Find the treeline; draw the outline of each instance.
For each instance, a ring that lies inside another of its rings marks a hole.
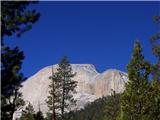
[[[98,99],[91,103],[89,103],[82,109],[74,111],[71,111],[64,114],[65,117],[63,118],[66,120],[116,120],[117,117],[119,113],[120,107],[120,94],[115,94],[114,90],[111,96],[109,96],[103,97]],[[36,113],[34,110],[33,106],[30,103],[22,113],[22,117],[21,115],[20,120],[52,120],[52,113],[50,112],[48,112],[46,117],[45,118],[40,110]],[[57,120],[61,120],[61,118],[59,117],[57,117]]]
[[[117,115],[118,116],[120,108],[120,94],[115,94],[115,92],[112,92],[114,93],[110,96],[103,97],[98,99],[91,103],[90,103],[83,108],[85,109],[78,110],[76,111],[72,111],[66,114],[66,120],[116,120]]]

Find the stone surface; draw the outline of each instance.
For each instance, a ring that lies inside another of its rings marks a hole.
[[[76,89],[78,93],[74,95],[74,97],[77,101],[77,106],[75,106],[79,109],[84,107],[84,105],[90,102],[93,102],[94,100],[103,96],[110,95],[113,89],[116,93],[118,93],[123,92],[124,88],[124,83],[127,82],[128,78],[126,73],[120,71],[115,69],[111,69],[107,70],[102,73],[97,72],[95,66],[90,64],[72,64],[72,66],[73,72],[77,73],[75,77],[73,79],[76,81],[78,81],[78,85]],[[46,113],[48,109],[45,100],[47,98],[48,94],[48,87],[51,81],[48,76],[51,76],[52,66],[49,66],[44,68],[31,77],[29,78],[24,82],[23,83],[23,87],[19,90],[23,93],[23,97],[26,101],[31,103],[34,107],[35,111],[39,110],[39,105],[43,113]],[[57,65],[53,65],[54,71],[56,71]]]

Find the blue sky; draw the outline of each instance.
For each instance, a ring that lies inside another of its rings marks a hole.
[[[67,55],[71,63],[82,64],[88,64],[86,63],[94,64],[99,72],[102,72],[107,69],[112,68],[121,70],[126,72],[126,65],[129,63],[134,42],[138,38],[142,44],[144,54],[147,60],[154,62],[155,59],[151,51],[151,46],[148,39],[152,35],[158,30],[158,26],[152,20],[154,15],[160,14],[160,2],[40,2],[37,4],[31,5],[30,8],[35,9],[40,12],[41,16],[38,22],[34,24],[31,30],[23,34],[19,39],[14,36],[10,37],[6,37],[6,44],[12,46],[19,46],[21,50],[23,50],[25,55],[25,59],[23,62],[22,71],[24,75],[28,77],[32,75],[44,67],[49,65],[58,63],[63,55]]]

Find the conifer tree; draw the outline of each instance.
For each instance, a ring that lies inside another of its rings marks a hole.
[[[53,112],[52,113],[52,120],[56,120],[57,119],[57,115],[56,110],[58,111],[60,110],[61,100],[61,82],[58,78],[58,74],[54,74],[53,69],[53,65],[52,68],[52,75],[48,78],[51,79],[51,84],[49,85],[50,91],[49,89],[49,94],[50,94],[46,100],[47,106],[48,104],[49,111]]]
[[[53,80],[52,81],[49,87],[50,87],[49,95],[47,100],[46,101],[48,105],[50,112],[52,109],[52,120],[57,120],[55,119],[59,118],[63,120],[65,119],[64,115],[66,111],[70,109],[75,103],[76,102],[73,98],[73,93],[75,93],[75,87],[77,86],[77,82],[71,79],[75,76],[75,73],[72,72],[72,68],[67,59],[67,57],[63,57],[61,61],[60,62],[57,67],[57,70],[54,74],[53,71],[53,66],[52,69],[52,76],[49,78]]]
[[[149,95],[148,105],[149,115],[151,119],[152,117],[152,120],[159,120],[160,118],[160,67],[158,67],[158,64],[156,64],[152,66],[152,77],[153,77],[150,88]]]
[[[19,89],[21,86],[21,82],[25,80],[26,79],[23,75],[23,74],[19,72],[21,68],[22,62],[22,61],[24,58],[23,52],[20,52],[18,48],[17,47],[14,49],[13,50],[7,47],[5,49],[4,47],[2,52],[1,67],[1,73],[2,77],[1,86],[2,84],[1,91],[1,100],[2,120],[4,119],[12,120],[14,112],[18,109],[24,105],[24,100],[22,99],[22,95],[19,91]]]
[[[61,116],[62,120],[64,120],[65,119],[64,114],[67,110],[70,110],[72,106],[76,104],[76,102],[73,97],[73,93],[77,92],[75,90],[75,89],[77,85],[77,82],[72,79],[72,78],[77,74],[72,72],[72,68],[68,61],[66,56],[64,56],[60,62],[58,66],[57,73],[58,75],[59,73],[59,80],[61,81],[62,89],[62,97],[61,101],[62,99],[61,106]]]
[[[148,77],[150,73],[150,64],[147,62],[146,62],[142,53],[142,49],[140,44],[137,40],[137,42],[135,42],[132,56],[131,60],[127,67],[129,80],[126,84],[124,93],[122,94],[121,101],[121,110],[120,119],[123,120],[147,120],[148,117],[146,116],[147,114],[146,105],[147,107],[148,94],[149,88]]]
[[[13,36],[11,35],[15,34],[18,36],[32,28],[32,24],[33,24],[37,21],[40,15],[39,13],[38,13],[34,10],[28,10],[27,7],[31,2],[29,1],[2,1],[1,4],[1,43],[2,47],[1,52],[2,52],[1,57],[1,87],[2,85],[1,92],[1,119],[4,120],[12,120],[13,114],[16,110],[21,108],[24,104],[24,102],[22,98],[22,94],[18,91],[21,86],[21,82],[26,79],[20,71],[22,63],[22,61],[24,58],[23,52],[18,49],[18,47],[12,48],[12,49],[6,46],[4,41],[4,37],[7,36]]]
[[[149,112],[152,119],[156,120],[160,119],[160,108],[159,110],[160,106],[160,32],[158,32],[150,38],[150,40],[152,47],[153,54],[156,56],[157,60],[157,62],[156,63],[152,65],[152,78],[153,78],[152,80],[150,92],[150,105],[149,103],[150,107],[150,112]],[[160,24],[160,16],[155,16],[154,19],[157,24]]]

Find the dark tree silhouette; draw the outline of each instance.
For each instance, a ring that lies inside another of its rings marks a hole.
[[[37,2],[23,1],[2,1],[1,4],[1,36],[2,44],[3,42],[3,37],[6,36],[10,36],[14,34],[14,33],[18,36],[32,28],[32,24],[36,22],[39,18],[40,14],[35,11],[37,10],[28,10],[27,8],[30,3],[35,3]]]
[[[3,48],[2,52],[1,65],[1,73],[2,77],[1,84],[2,85],[1,90],[1,98],[2,104],[1,102],[2,115],[2,119],[6,119],[6,117],[11,120],[13,116],[13,113],[19,108],[24,105],[24,102],[22,98],[22,94],[18,91],[21,86],[21,81],[25,80],[25,78],[22,73],[19,72],[20,68],[21,70],[22,61],[24,58],[23,52],[20,52],[18,48],[16,46],[16,48],[12,50],[7,47],[8,48]]]
[[[12,120],[14,112],[18,109],[22,107],[25,103],[22,98],[22,94],[18,91],[21,86],[21,82],[26,79],[20,71],[22,64],[22,60],[24,59],[24,55],[23,52],[18,49],[18,47],[12,48],[12,49],[6,46],[4,42],[4,37],[7,36],[11,36],[15,33],[18,37],[19,36],[24,32],[30,29],[31,29],[33,23],[35,23],[38,19],[40,14],[33,10],[32,11],[27,9],[27,7],[30,3],[34,3],[35,2],[23,1],[2,1],[1,4],[1,43],[2,47],[1,52],[2,53],[1,60],[1,74],[2,72],[1,81],[2,86],[1,91],[1,116],[2,120]]]
[[[50,85],[49,86],[50,89],[48,99],[46,101],[50,110],[51,112],[52,110],[52,120],[56,120],[58,118],[57,116],[58,112],[56,113],[57,110],[62,111],[59,114],[60,118],[63,120],[65,119],[65,117],[64,115],[66,111],[67,110],[74,105],[76,101],[73,98],[73,93],[76,92],[75,89],[76,85],[77,87],[77,82],[72,79],[76,74],[72,72],[72,68],[67,59],[67,57],[63,57],[59,64],[58,63],[57,72],[53,73],[53,67],[52,70],[52,76],[49,78],[52,80]]]

